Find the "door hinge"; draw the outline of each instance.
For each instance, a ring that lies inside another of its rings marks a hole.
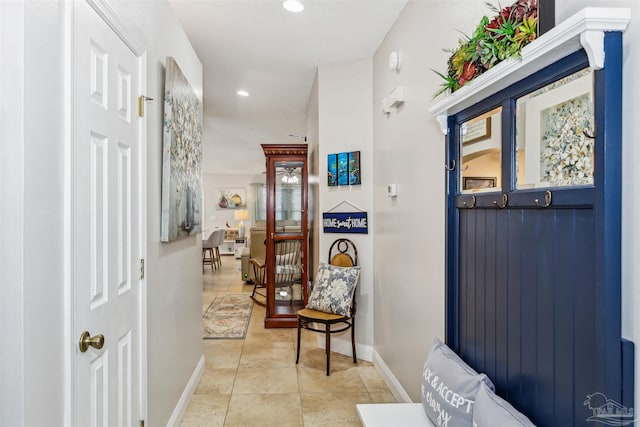
[[[145,261],[144,259],[140,259],[140,278],[141,280],[144,279],[145,275]]]
[[[138,98],[138,113],[139,117],[144,117],[145,101],[151,101],[154,99],[141,94]]]
[[[145,422],[144,420],[140,420],[140,427],[144,427],[145,426]]]

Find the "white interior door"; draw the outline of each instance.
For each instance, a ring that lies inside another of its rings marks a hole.
[[[136,426],[140,418],[141,290],[139,259],[141,255],[139,198],[140,180],[139,175],[141,148],[137,110],[137,95],[139,91],[140,60],[85,0],[75,4],[74,25],[74,68],[72,75],[74,87],[73,116],[74,138],[72,154],[73,216],[73,247],[75,306],[74,330],[78,341],[85,330],[93,337],[104,336],[104,346],[100,348],[89,347],[85,352],[75,345],[74,424],[86,426]]]

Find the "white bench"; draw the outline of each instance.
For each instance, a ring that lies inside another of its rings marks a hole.
[[[422,403],[400,403],[388,404],[357,404],[356,407],[362,425],[366,427],[429,427],[436,427],[429,419],[425,413]]]

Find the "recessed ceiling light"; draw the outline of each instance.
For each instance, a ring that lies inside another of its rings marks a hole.
[[[249,93],[247,91],[243,90],[238,90],[237,93],[237,95],[244,97],[248,97],[249,95]]]
[[[304,10],[304,6],[300,1],[296,0],[287,0],[283,2],[283,7],[288,11],[296,13],[301,12]]]

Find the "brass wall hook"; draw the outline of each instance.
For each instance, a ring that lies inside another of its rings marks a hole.
[[[540,204],[539,199],[536,198],[534,201],[536,206],[542,208],[546,208],[550,206],[552,202],[552,195],[551,191],[547,190],[545,193],[545,204],[543,205]]]
[[[508,201],[508,195],[505,193],[503,193],[502,196],[502,205],[498,205],[497,201],[493,201],[493,205],[498,208],[501,209],[503,209],[507,207]]]
[[[444,167],[446,170],[451,171],[455,170],[456,163],[455,159],[451,159],[449,162],[449,164],[445,164]]]
[[[476,203],[476,197],[477,196],[473,195],[471,197],[471,203],[469,206],[465,200],[463,203],[464,208],[468,209],[472,209],[475,207]]]
[[[583,135],[588,138],[591,139],[595,139],[596,135],[596,127],[594,123],[594,126],[593,133],[591,133],[585,129],[583,129]]]

